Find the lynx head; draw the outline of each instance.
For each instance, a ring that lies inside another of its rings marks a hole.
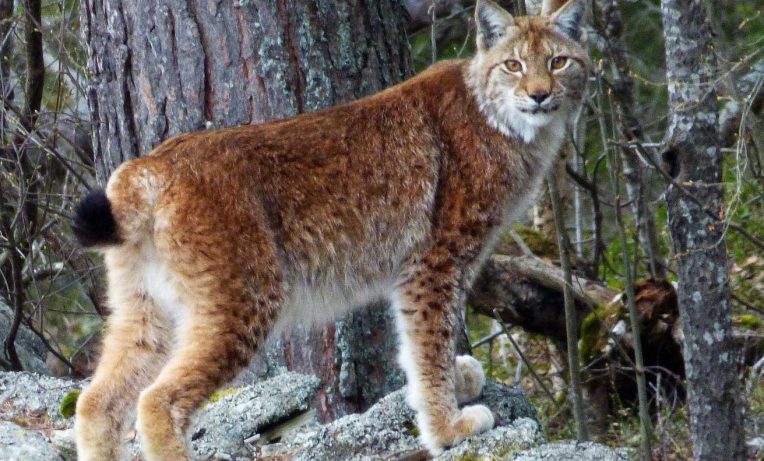
[[[481,110],[492,126],[507,135],[529,143],[535,140],[540,128],[559,123],[559,131],[563,131],[563,124],[580,105],[585,87],[589,62],[585,46],[585,34],[583,22],[586,11],[586,0],[545,0],[540,16],[515,17],[490,0],[478,0],[475,11],[477,27],[477,52],[470,64],[467,80],[476,97]],[[560,9],[555,8],[560,3],[564,3]]]

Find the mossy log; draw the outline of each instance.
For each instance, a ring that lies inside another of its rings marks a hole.
[[[627,312],[622,300],[623,294],[600,283],[574,276],[573,289],[580,333],[579,350],[585,370],[584,382],[585,392],[596,423],[605,424],[616,408],[616,402],[629,406],[636,403],[636,385],[633,369],[633,339],[628,327]],[[539,258],[528,256],[493,255],[487,263],[472,289],[468,302],[475,312],[494,317],[493,310],[497,308],[502,321],[519,327],[528,332],[549,337],[564,351],[565,339],[565,327],[562,272],[559,268]],[[640,333],[649,382],[656,386],[659,379],[663,391],[682,400],[685,394],[682,384],[684,372],[681,344],[681,328],[679,320],[676,293],[672,284],[664,280],[650,279],[638,282],[634,287],[641,329]]]

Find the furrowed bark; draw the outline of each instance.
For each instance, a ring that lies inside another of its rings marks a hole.
[[[367,2],[316,0],[289,2],[282,0],[254,0],[235,2],[124,0],[82,0],[82,27],[89,54],[88,69],[90,76],[88,99],[94,128],[93,143],[99,180],[101,184],[120,163],[145,153],[165,139],[184,132],[262,122],[330,106],[375,93],[408,77],[412,72],[405,29],[405,13],[398,1],[386,0]],[[352,314],[337,324],[317,331],[296,330],[274,351],[289,368],[319,375],[324,382],[316,402],[320,419],[327,420],[366,408],[404,381],[395,364],[396,334],[386,308],[377,307]]]
[[[733,343],[730,313],[731,307],[726,254],[722,180],[722,155],[720,150],[719,113],[714,86],[716,65],[711,30],[702,0],[661,0],[663,18],[670,114],[664,157],[673,160],[672,168],[676,181],[697,198],[697,203],[672,184],[666,194],[679,286],[678,299],[684,334],[684,357],[687,376],[690,423],[694,457],[697,461],[712,460],[745,460],[743,409],[737,371],[738,353]]]

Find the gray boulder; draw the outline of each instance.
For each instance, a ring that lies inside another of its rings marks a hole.
[[[65,395],[74,390],[79,390],[83,382],[50,377],[28,372],[0,372],[0,420],[11,421],[24,421],[26,426],[35,426],[42,425],[49,428],[59,429],[67,427],[72,423],[60,414],[59,407]]]
[[[324,426],[307,427],[288,436],[276,443],[255,447],[254,455],[266,458],[301,461],[326,460],[390,460],[426,456],[417,438],[418,431],[414,423],[414,413],[405,402],[404,390],[399,390],[383,398],[365,413],[346,416]],[[439,460],[457,460],[498,451],[512,453],[535,446],[544,440],[540,426],[536,420],[535,410],[519,389],[488,383],[479,402],[487,405],[494,411],[499,427],[486,433],[475,436],[438,457]]]
[[[44,344],[40,338],[26,326],[22,324],[18,331],[15,343],[20,362],[25,370],[41,374],[50,375],[50,370],[46,364],[47,351]],[[0,344],[3,344],[9,334],[14,316],[12,310],[7,306],[0,302]]]
[[[580,443],[572,440],[567,440],[542,445],[516,454],[512,459],[514,461],[628,461],[631,459],[625,449],[616,450],[603,445],[591,442],[584,442]]]
[[[196,456],[202,459],[218,459],[227,460],[236,459],[251,460],[252,456],[248,441],[259,433],[308,411],[312,399],[319,387],[321,381],[313,376],[302,375],[295,373],[286,373],[241,389],[231,389],[228,394],[201,410],[191,430],[192,447]]]
[[[255,459],[308,461],[331,460],[387,461],[430,459],[417,439],[418,431],[414,423],[414,413],[405,402],[404,390],[392,392],[363,414],[349,415],[325,425],[320,425],[310,407],[320,385],[318,378],[294,373],[285,373],[252,385],[228,389],[217,394],[195,417],[190,429],[191,445],[196,459],[239,461]],[[82,387],[84,383],[26,373],[0,373],[0,460],[75,460],[73,418],[67,419],[60,415],[59,406],[65,395]],[[439,461],[486,460],[549,460],[620,461],[629,459],[625,453],[592,443],[558,442],[546,444],[533,407],[520,390],[488,382],[479,402],[489,406],[496,414],[497,428],[472,437],[437,457]],[[138,443],[134,440],[126,447],[131,459],[141,460]]]
[[[62,457],[41,432],[25,428],[11,422],[5,421],[0,421],[0,461],[49,461],[62,460]]]

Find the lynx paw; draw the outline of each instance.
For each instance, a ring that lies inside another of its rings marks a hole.
[[[91,388],[86,388],[78,399],[76,404],[75,431],[77,454],[77,459],[84,461],[91,461],[119,459],[121,450],[120,431],[115,425],[115,421],[104,408],[103,399],[103,394]]]
[[[494,419],[493,414],[486,406],[480,405],[474,405],[465,407],[459,411],[458,416],[454,419],[446,426],[441,426],[440,428],[436,425],[429,427],[420,424],[421,438],[423,444],[431,454],[435,456],[442,452],[444,448],[454,446],[471,436],[488,430],[494,427]]]
[[[489,408],[483,405],[475,405],[464,407],[461,411],[461,415],[453,424],[457,437],[452,444],[457,444],[469,436],[486,431],[493,428],[495,422],[493,414]]]
[[[457,356],[455,365],[456,367],[455,373],[456,381],[456,394],[457,402],[461,404],[472,401],[479,397],[485,383],[485,375],[480,362],[471,356],[465,355]]]

